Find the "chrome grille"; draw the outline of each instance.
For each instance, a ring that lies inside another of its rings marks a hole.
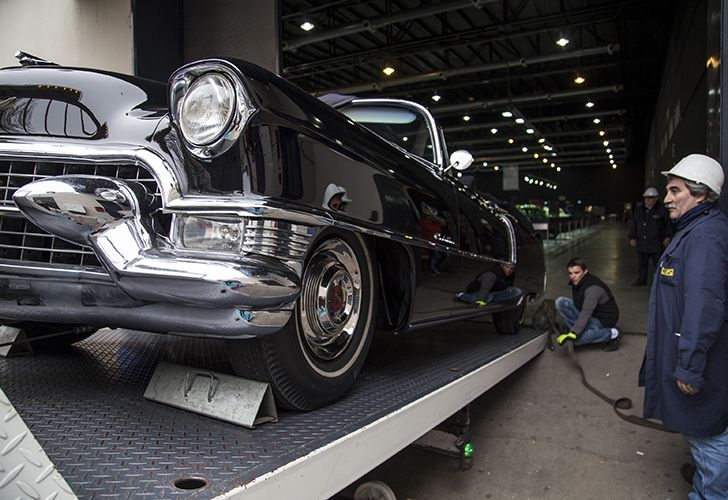
[[[0,217],[0,258],[4,259],[29,262],[49,263],[90,267],[101,267],[100,263],[90,248],[77,245],[58,238],[42,230],[21,216],[6,216]]]
[[[19,214],[4,213],[0,218],[0,259],[5,259],[19,261],[100,268],[101,265],[90,247],[81,246],[56,237],[37,227]],[[159,196],[159,190],[153,176],[142,167],[132,164],[87,164],[0,160],[0,207],[15,207],[12,196],[17,189],[36,180],[63,175],[87,175],[109,177],[138,181],[151,192]]]

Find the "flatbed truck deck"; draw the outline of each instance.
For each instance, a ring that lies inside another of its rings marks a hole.
[[[252,430],[144,399],[144,391],[157,364],[161,361],[231,374],[223,341],[177,337],[124,330],[104,329],[65,351],[0,359],[0,389],[75,495],[81,498],[228,498],[263,499],[282,498],[313,499],[330,497],[411,443],[544,350],[547,333],[526,329],[513,336],[496,335],[493,326],[482,319],[435,327],[402,336],[378,335],[354,389],[341,401],[312,412],[279,412],[279,421],[258,426]],[[16,470],[25,458],[24,453],[9,453],[0,457],[0,465],[7,471]],[[0,498],[18,486],[10,481],[0,487]]]

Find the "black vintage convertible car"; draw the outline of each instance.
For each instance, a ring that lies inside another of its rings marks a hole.
[[[70,332],[45,342],[72,343],[103,326],[226,339],[232,366],[242,376],[270,381],[279,405],[292,409],[312,409],[341,397],[353,384],[367,354],[375,329],[398,333],[476,315],[492,314],[499,333],[517,333],[527,301],[542,293],[545,275],[542,245],[530,226],[509,209],[458,182],[455,171],[469,167],[473,157],[464,150],[448,154],[441,130],[425,107],[407,101],[330,96],[321,100],[254,64],[234,59],[208,59],[188,64],[174,73],[167,85],[109,72],[64,67],[21,53],[22,66],[0,69],[0,323],[24,330],[29,338],[54,332]],[[473,304],[453,300],[477,276],[502,264],[515,265],[514,294],[498,300]]]

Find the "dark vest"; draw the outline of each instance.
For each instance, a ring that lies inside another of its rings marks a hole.
[[[609,297],[608,301],[602,304],[598,304],[592,315],[598,319],[604,327],[611,327],[616,325],[619,317],[619,312],[617,304],[609,287],[597,277],[588,272],[577,286],[572,286],[572,290],[574,303],[580,311],[583,306],[586,289],[595,285],[604,289]]]

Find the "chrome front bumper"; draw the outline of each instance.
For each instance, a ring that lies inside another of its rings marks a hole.
[[[100,272],[55,268],[47,265],[25,266],[0,262],[0,318],[17,320],[119,327],[148,331],[223,338],[248,338],[277,332],[288,321],[293,307],[293,303],[283,305],[277,309],[255,310],[232,306],[203,307],[176,302],[160,302],[152,303],[134,299],[121,290],[109,276]]]
[[[230,255],[228,260],[183,254],[152,229],[151,215],[155,209],[153,197],[139,184],[118,179],[90,176],[62,176],[37,181],[18,189],[13,198],[23,215],[39,227],[64,239],[92,248],[109,273],[77,268],[60,268],[45,264],[31,265],[0,261],[0,317],[8,319],[106,325],[162,332],[241,338],[275,332],[287,322],[300,290],[300,276],[280,260],[264,256]]]

